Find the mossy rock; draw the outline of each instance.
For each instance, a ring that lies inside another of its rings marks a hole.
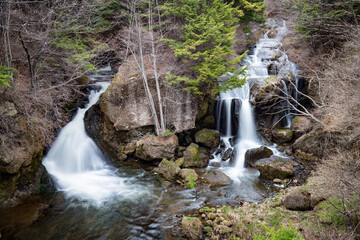
[[[209,157],[205,154],[200,152],[200,150],[199,145],[193,143],[189,145],[184,153],[184,162],[182,165],[182,167],[186,168],[187,167],[207,167],[209,162]]]
[[[182,226],[184,234],[190,239],[195,240],[200,239],[200,238],[202,234],[202,224],[199,218],[193,217],[188,217],[184,216],[182,220]]]
[[[168,159],[163,159],[160,163],[157,168],[156,168],[153,170],[161,174],[166,180],[171,181],[175,180],[176,176],[180,173],[180,168],[176,162],[167,160]]]
[[[195,142],[205,147],[212,149],[216,147],[220,144],[220,133],[216,130],[206,129],[206,128],[199,131],[195,134]]]
[[[262,159],[256,162],[255,166],[260,172],[260,177],[264,179],[271,180],[273,180],[277,178],[280,179],[285,179],[285,178],[293,175],[293,165],[292,160],[288,158],[284,158],[272,155],[270,158]]]
[[[286,143],[291,141],[293,137],[293,132],[289,129],[279,129],[272,131],[272,136],[274,141],[278,143]]]

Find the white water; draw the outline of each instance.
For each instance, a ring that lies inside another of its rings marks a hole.
[[[131,178],[120,177],[117,171],[105,162],[104,157],[100,150],[92,139],[86,134],[84,122],[84,116],[86,111],[99,100],[100,95],[104,92],[109,85],[109,82],[100,82],[95,84],[100,86],[101,90],[96,92],[92,90],[89,98],[89,102],[85,108],[79,108],[74,119],[63,128],[47,155],[43,160],[43,164],[54,179],[58,190],[64,192],[67,197],[75,199],[98,206],[117,198],[132,198],[144,194],[148,194],[148,190],[141,186],[131,183]]]
[[[235,163],[231,167],[228,161],[222,162],[222,166],[221,170],[223,171],[236,182],[240,182],[245,179],[250,179],[259,175],[258,172],[244,167],[245,158],[245,154],[248,149],[259,147],[264,144],[257,134],[252,107],[250,103],[250,90],[255,82],[264,81],[270,76],[268,73],[268,68],[272,63],[276,68],[276,74],[283,79],[288,79],[289,72],[294,76],[296,87],[298,83],[297,77],[298,71],[295,64],[289,61],[287,55],[280,50],[281,45],[281,41],[284,37],[287,31],[285,22],[277,22],[273,20],[269,20],[268,24],[272,25],[277,31],[277,35],[273,38],[268,37],[269,31],[260,39],[253,52],[244,59],[244,65],[249,65],[246,71],[248,82],[240,88],[228,91],[220,94],[219,106],[217,110],[217,124],[218,130],[224,129],[221,119],[225,119],[226,124],[225,128],[227,132],[222,132],[222,139],[225,144],[225,150],[231,148],[236,150]],[[234,112],[239,112],[239,127],[237,135],[232,137],[231,121],[236,113],[231,112],[231,103],[236,100],[241,100],[240,110]],[[236,136],[237,141],[235,145],[231,147],[229,139]],[[268,146],[277,155],[283,155],[272,146]],[[213,161],[221,162],[221,154],[218,154]],[[225,116],[221,118],[222,108],[226,109]],[[288,127],[291,122],[291,117],[286,117]],[[281,55],[276,59],[272,56],[276,53]],[[284,91],[288,91],[284,81]]]

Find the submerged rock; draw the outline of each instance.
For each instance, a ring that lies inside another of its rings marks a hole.
[[[176,135],[172,135],[167,137],[163,137],[151,135],[147,135],[138,141],[136,145],[136,157],[146,161],[151,161],[165,158],[170,159],[175,158],[175,152],[178,146],[178,139]]]
[[[256,162],[255,166],[260,172],[260,177],[269,180],[273,180],[276,178],[283,179],[289,176],[293,175],[293,167],[292,160],[287,158],[278,157],[273,155],[270,158],[262,159]]]
[[[231,183],[231,180],[227,175],[220,171],[216,170],[213,170],[208,172],[203,175],[204,180],[209,183],[211,187],[216,187],[228,185]]]
[[[303,191],[294,191],[296,192],[292,192],[286,195],[282,201],[282,205],[286,208],[290,210],[296,210],[301,211],[310,210],[311,208],[311,195],[309,192]]]
[[[293,136],[293,132],[291,130],[287,129],[278,129],[273,131],[272,132],[272,136],[274,141],[278,143],[285,143],[291,141]]]
[[[311,127],[311,122],[308,118],[300,116],[296,116],[292,121],[290,129],[293,131],[295,139],[296,138],[298,138],[304,134],[310,131],[312,126]]]
[[[202,234],[202,224],[199,218],[193,217],[188,217],[184,216],[182,220],[182,227],[185,235],[190,239],[195,240],[200,239],[200,238]]]
[[[172,161],[170,161],[164,158],[160,163],[157,168],[156,168],[153,170],[161,174],[165,179],[169,181],[173,181],[175,178],[180,172],[180,168],[176,162]]]
[[[209,129],[202,129],[195,134],[195,139],[196,143],[197,143],[211,149],[216,148],[220,143],[220,134],[218,131]]]
[[[185,167],[204,167],[208,166],[209,160],[209,156],[201,152],[199,146],[196,144],[193,143],[189,145],[184,153],[184,162],[182,166]]]
[[[248,149],[245,154],[245,166],[248,167],[255,167],[255,163],[259,160],[261,159],[268,158],[273,154],[273,151],[270,149],[264,146],[260,146],[262,147],[256,148]]]

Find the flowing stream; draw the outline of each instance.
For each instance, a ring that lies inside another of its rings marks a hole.
[[[157,239],[179,239],[173,224],[179,224],[183,215],[198,209],[205,205],[214,205],[230,203],[238,204],[243,200],[258,202],[275,192],[279,188],[258,179],[259,173],[256,169],[244,168],[244,154],[249,149],[265,145],[257,133],[250,98],[250,89],[255,82],[264,81],[270,76],[268,71],[270,64],[274,66],[276,74],[285,78],[289,71],[295,76],[297,86],[297,70],[295,64],[291,63],[284,52],[280,51],[281,41],[286,32],[285,22],[268,21],[277,32],[276,38],[269,38],[267,32],[244,61],[244,65],[249,65],[247,72],[249,81],[241,88],[222,93],[217,108],[217,126],[222,134],[223,147],[224,151],[215,153],[210,165],[215,162],[220,163],[220,170],[224,171],[234,182],[228,186],[215,189],[199,185],[192,189],[185,189],[181,186],[166,188],[162,187],[159,181],[148,171],[138,167],[113,167],[99,149],[95,143],[86,133],[84,125],[84,116],[86,111],[99,100],[100,95],[106,90],[113,75],[109,65],[90,77],[93,82],[93,89],[89,96],[89,103],[83,108],[79,108],[72,121],[63,128],[43,161],[45,167],[54,180],[58,191],[47,199],[43,200],[47,210],[43,217],[28,225],[11,223],[19,216],[26,215],[22,209],[16,208],[1,213],[5,222],[0,221],[0,236],[8,236],[12,239]],[[225,151],[232,151],[231,160],[222,161]],[[281,54],[275,61],[273,56],[276,51]],[[277,154],[282,154],[273,146],[269,146]],[[218,190],[225,190],[225,194],[218,194]],[[288,90],[284,83],[284,89]]]
[[[217,127],[222,135],[223,146],[219,146],[219,151],[215,152],[214,157],[209,166],[221,163],[221,170],[226,174],[245,191],[240,191],[241,196],[249,194],[249,192],[254,195],[259,194],[253,186],[260,174],[257,170],[250,168],[245,168],[245,154],[248,149],[255,148],[265,145],[273,151],[275,155],[284,155],[277,150],[275,145],[270,145],[263,142],[257,133],[255,121],[252,107],[250,103],[250,91],[252,86],[258,82],[266,82],[267,78],[277,75],[282,79],[286,79],[290,81],[289,75],[295,79],[295,86],[298,87],[298,70],[295,64],[289,60],[287,54],[280,49],[281,45],[281,41],[285,36],[287,29],[284,21],[276,21],[271,19],[267,22],[272,28],[263,36],[244,60],[242,65],[247,65],[246,73],[248,81],[241,88],[230,90],[221,94],[217,104]],[[284,127],[290,127],[291,119],[289,106],[286,102],[284,109],[286,123]],[[282,80],[284,97],[289,97],[289,93],[288,88],[284,80]],[[272,31],[276,31],[276,35],[271,38],[267,35]],[[297,100],[298,96],[296,90],[293,97]]]

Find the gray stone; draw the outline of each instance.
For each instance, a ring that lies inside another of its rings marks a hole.
[[[278,157],[273,155],[270,158],[262,159],[256,162],[255,166],[260,172],[260,177],[269,180],[274,180],[275,178],[284,179],[289,176],[293,175],[293,167],[292,160],[287,158]]]
[[[231,183],[231,180],[227,175],[220,171],[216,170],[213,170],[208,172],[203,175],[204,180],[209,183],[211,187],[216,187],[228,185]]]
[[[262,147],[256,148],[248,149],[245,154],[245,166],[248,167],[255,167],[255,164],[258,160],[271,157],[271,156],[273,153],[274,152],[270,149],[264,146],[260,146]]]
[[[294,191],[296,192],[292,192],[286,195],[282,201],[282,205],[286,208],[290,210],[296,210],[301,211],[310,210],[311,208],[311,195],[309,192],[303,191]]]

